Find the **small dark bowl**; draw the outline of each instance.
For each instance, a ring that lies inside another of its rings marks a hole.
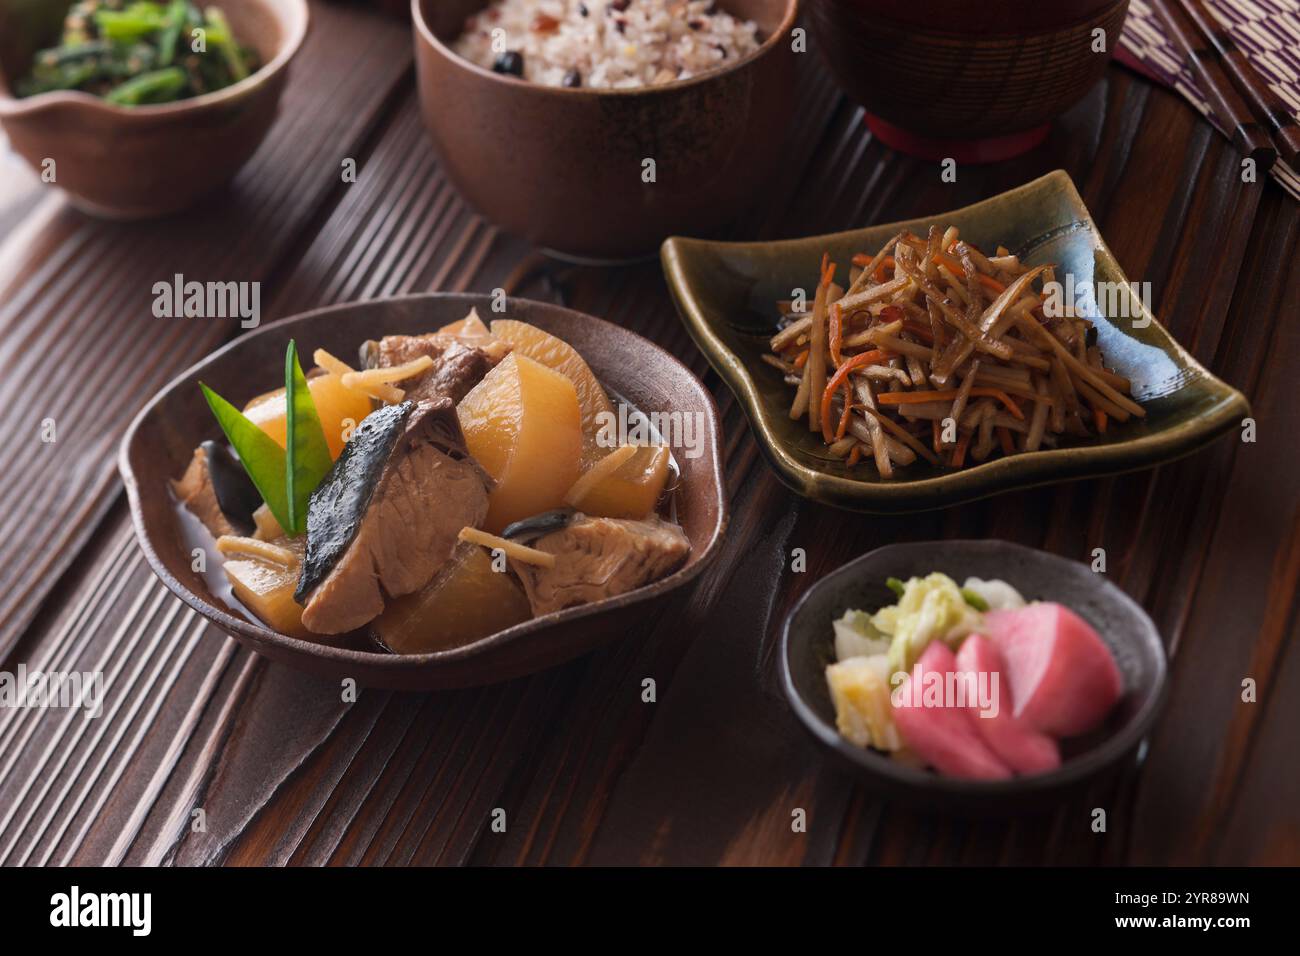
[[[56,42],[69,2],[41,3],[0,0],[0,121],[15,150],[39,173],[46,158],[55,160],[55,182],[78,208],[95,215],[116,219],[137,219],[166,215],[185,208],[227,182],[254,153],[275,119],[291,60],[301,45],[310,21],[306,0],[219,0],[237,38],[257,50],[262,67],[243,80],[221,90],[173,103],[123,107],[81,91],[59,91],[17,99],[12,93],[16,81],[28,71],[33,53]]]
[[[816,739],[868,786],[890,797],[947,809],[980,813],[1028,806],[1060,795],[1132,755],[1150,729],[1164,699],[1167,677],[1166,655],[1158,630],[1143,609],[1129,596],[1084,565],[1048,553],[1005,542],[954,540],[896,544],[882,547],[848,563],[811,586],[788,616],[783,629],[781,654],[783,686],[795,714]],[[905,579],[938,571],[960,582],[969,576],[1004,579],[1030,600],[1056,601],[1068,607],[1094,627],[1113,653],[1124,680],[1124,694],[1103,728],[1084,739],[1063,742],[1063,764],[1052,772],[998,781],[976,781],[955,778],[909,766],[870,749],[857,747],[839,734],[824,671],[835,660],[832,622],[850,608],[873,611],[896,600],[884,583],[891,576]]]
[[[699,76],[662,85],[624,90],[567,89],[532,84],[478,67],[451,51],[467,17],[486,6],[488,0],[412,0],[418,87],[424,120],[451,181],[482,214],[507,230],[566,258],[602,261],[623,260],[651,254],[670,233],[712,233],[746,207],[780,159],[779,147],[793,109],[793,57],[789,34],[798,13],[798,0],[720,0],[721,8],[758,24],[765,39],[757,52],[726,67]],[[655,158],[657,182],[642,182],[642,162]]]
[[[717,555],[728,517],[720,456],[722,428],[711,395],[684,365],[658,346],[619,326],[547,303],[508,299],[505,316],[492,312],[490,296],[426,294],[335,306],[278,321],[237,339],[182,374],[157,394],[135,419],[122,442],[119,461],[139,543],[156,574],[169,589],[228,634],[267,657],[328,678],[354,678],[362,685],[420,690],[481,685],[524,675],[566,661],[624,633],[645,619],[651,604],[693,581]],[[701,413],[703,453],[695,458],[677,454],[680,476],[675,502],[677,519],[693,547],[685,564],[669,576],[628,594],[535,618],[462,647],[428,654],[404,655],[311,642],[280,634],[237,612],[215,597],[202,575],[194,571],[168,480],[179,477],[197,444],[220,434],[196,384],[199,379],[239,404],[282,379],[285,347],[292,337],[307,354],[319,346],[341,356],[352,354],[363,340],[384,334],[419,334],[464,317],[472,306],[484,317],[508,317],[530,323],[565,340],[581,354],[603,385],[641,411]]]
[[[1002,0],[996,3],[972,3],[968,0],[811,0],[809,17],[816,46],[822,51],[840,85],[867,110],[871,131],[890,146],[926,159],[954,158],[961,162],[997,161],[1033,147],[1045,137],[1048,123],[1080,99],[1102,77],[1122,30],[1129,0]],[[1093,52],[1093,30],[1104,30],[1105,53]]]

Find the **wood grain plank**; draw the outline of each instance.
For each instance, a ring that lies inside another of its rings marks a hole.
[[[110,513],[87,560],[69,580],[69,606],[48,610],[19,649],[33,659],[85,660],[106,654],[135,684],[169,688],[169,697],[151,717],[142,697],[124,697],[97,743],[125,742],[122,759],[45,717],[6,720],[0,713],[0,850],[10,859],[251,864],[863,864],[1295,861],[1300,825],[1293,721],[1278,719],[1300,689],[1295,651],[1300,505],[1294,483],[1297,430],[1286,384],[1296,379],[1299,211],[1274,186],[1240,184],[1233,155],[1174,97],[1116,68],[1038,151],[996,167],[962,169],[954,185],[941,181],[935,166],[897,156],[874,141],[849,106],[820,73],[802,86],[787,167],[761,202],[732,228],[736,236],[788,236],[937,213],[1062,166],[1073,174],[1118,258],[1130,276],[1150,279],[1160,314],[1176,333],[1254,401],[1262,438],[1254,447],[1226,441],[1193,458],[1144,473],[1037,490],[947,511],[899,517],[856,518],[798,499],[781,487],[764,464],[736,403],[688,339],[676,317],[655,263],[608,270],[522,266],[530,250],[479,220],[442,177],[408,92],[389,93],[382,125],[367,140],[358,183],[332,189],[309,232],[275,266],[274,313],[431,287],[490,290],[522,277],[526,292],[557,298],[636,329],[682,357],[711,386],[723,415],[733,521],[721,555],[691,594],[662,604],[622,641],[548,673],[476,691],[429,695],[364,692],[356,705],[339,701],[339,688],[236,652],[214,632],[193,636],[122,549],[127,529]],[[1109,575],[1152,611],[1173,652],[1176,684],[1143,761],[1035,816],[965,820],[885,803],[825,762],[805,739],[777,690],[775,649],[781,619],[818,574],[887,541],[945,537],[1004,537],[1082,559],[1105,547]],[[96,230],[72,231],[49,246],[39,294],[26,287],[21,302],[87,306],[85,250],[97,250]],[[1243,706],[1233,692],[1243,674],[1259,674],[1262,700]],[[8,317],[31,347],[49,340],[16,308]],[[93,779],[109,782],[106,802],[73,771],[103,765]],[[1106,807],[1112,827],[1100,836],[1088,827],[1092,807]],[[53,809],[39,798],[45,770],[60,801]],[[809,570],[790,570],[790,549],[808,550]],[[160,741],[134,743],[143,716]],[[207,832],[193,832],[190,811],[202,807]],[[642,700],[642,680],[654,678],[658,699]],[[806,811],[806,832],[791,828],[793,811]],[[491,827],[493,811],[506,811],[507,830]]]
[[[186,214],[158,222],[122,224],[91,221],[51,195],[37,234],[14,235],[0,250],[6,282],[0,293],[0,396],[10,411],[0,423],[0,439],[9,450],[0,468],[0,659],[7,658],[18,636],[117,496],[115,445],[137,409],[165,382],[238,329],[231,319],[156,319],[151,315],[154,283],[179,274],[202,281],[261,281],[339,181],[341,155],[356,153],[390,91],[409,70],[409,41],[401,27],[360,9],[321,4],[283,97],[281,121],[231,187]],[[57,440],[50,444],[39,439],[44,420],[54,419]],[[32,388],[32,383],[76,382],[76,388]],[[27,543],[38,533],[44,542],[38,554],[31,555]]]
[[[1155,734],[1135,813],[1142,827],[1133,852],[1139,862],[1203,860],[1245,862],[1273,860],[1280,849],[1259,838],[1230,852],[1219,826],[1207,826],[1201,821],[1231,819],[1242,811],[1235,805],[1249,767],[1254,776],[1294,781],[1296,770],[1286,748],[1294,745],[1295,721],[1281,717],[1297,687],[1273,680],[1295,632],[1300,509],[1295,482],[1279,476],[1294,475],[1299,452],[1294,437],[1300,424],[1288,384],[1296,373],[1298,334],[1293,318],[1300,303],[1300,276],[1291,268],[1282,283],[1268,282],[1271,252],[1279,252],[1281,261],[1294,263],[1300,235],[1294,204],[1280,205],[1270,196],[1270,210],[1252,241],[1249,272],[1237,291],[1236,312],[1253,320],[1237,322],[1220,351],[1219,365],[1248,386],[1262,434],[1254,445],[1237,442],[1221,511],[1203,550],[1204,568],[1196,582],[1172,581],[1184,605],[1169,709]],[[1293,847],[1297,821],[1275,811],[1264,818]],[[1249,676],[1259,683],[1259,704],[1242,703],[1240,682]],[[1270,749],[1254,749],[1268,717],[1289,727],[1290,733],[1269,728]],[[1214,732],[1189,734],[1186,727],[1212,728]]]
[[[240,723],[236,717],[207,729],[208,767],[187,770],[203,777],[175,794],[201,803],[210,823],[206,833],[183,832],[174,825],[184,816],[161,800],[146,827],[156,841],[147,857],[164,856],[175,863],[327,860],[332,853],[367,852],[331,817],[341,801],[363,800],[372,795],[368,787],[350,788],[339,783],[354,761],[376,767],[393,757],[384,748],[402,739],[401,731],[385,737],[385,731],[409,719],[409,695],[392,704],[389,695],[365,694],[354,708],[337,709],[338,689],[257,662],[245,683],[227,685],[212,704],[255,724]],[[394,101],[392,119],[359,170],[358,182],[339,192],[337,207],[320,223],[317,237],[295,253],[274,307],[278,314],[371,294],[387,295],[416,290],[436,281],[463,288],[476,276],[490,280],[509,271],[511,242],[500,243],[505,258],[492,256],[498,239],[445,184],[427,145],[414,100],[408,93]],[[412,811],[399,832],[403,845],[395,851],[396,838],[386,842],[387,830],[369,835],[381,857],[411,852],[429,821]],[[275,799],[295,808],[292,821],[276,816],[258,818],[261,807]],[[287,739],[271,730],[287,722],[305,729]],[[380,715],[391,722],[371,740]],[[458,720],[449,732],[461,736],[465,726]],[[448,848],[428,847],[422,851],[437,855]],[[227,764],[236,769],[227,776],[219,772]],[[168,833],[176,840],[162,848]]]
[[[498,837],[482,835],[486,793],[469,823],[462,810],[440,814],[431,810],[428,786],[445,802],[454,792],[438,762],[411,763],[405,792],[425,794],[414,804],[389,790],[374,805],[386,814],[378,825],[379,851],[346,858],[369,862],[447,859],[401,850],[401,843],[422,832],[422,851],[435,831],[478,833],[473,859],[479,862],[828,862],[838,857],[871,862],[1001,861],[1008,862],[1093,862],[1122,858],[1132,830],[1121,809],[1114,840],[1098,840],[1085,825],[1091,806],[1116,806],[1133,781],[1087,793],[1052,813],[1014,823],[955,821],[878,805],[821,765],[774,696],[770,652],[776,624],[799,590],[781,572],[794,541],[821,542],[810,577],[881,541],[949,534],[1005,536],[1082,557],[1101,542],[1117,557],[1116,579],[1141,593],[1149,587],[1150,541],[1179,528],[1184,511],[1160,510],[1136,531],[1125,515],[1152,509],[1171,487],[1197,487],[1178,470],[1033,493],[1020,514],[989,506],[907,519],[873,519],[869,532],[845,534],[843,515],[792,499],[764,470],[732,402],[728,406],[729,469],[737,507],[725,554],[689,603],[648,635],[531,681],[573,686],[586,719],[575,724],[565,710],[517,706],[530,721],[545,721],[552,729],[537,756],[521,761],[498,801],[526,824]],[[626,269],[613,276],[572,276],[569,301],[631,325],[674,348],[687,348],[668,308],[646,308],[658,289],[653,270]],[[834,162],[849,154],[878,171],[870,181],[883,195],[858,201],[883,210],[956,204],[927,181],[912,196],[898,189],[915,176],[909,165],[844,146],[811,171],[813,180],[835,173]],[[1238,202],[1207,203],[1202,193],[1224,185],[1215,176],[1175,178],[1158,199],[1178,218],[1249,224],[1252,210]],[[1136,275],[1167,239],[1167,232],[1137,222],[1135,208],[1114,227],[1130,244],[1116,249]],[[1162,111],[1152,123],[1196,141],[1197,127],[1168,112],[1176,107],[1165,98],[1129,92],[1121,100]],[[1161,150],[1144,148],[1109,184],[1122,198],[1162,161]],[[1221,297],[1184,322],[1188,328],[1225,326]],[[634,693],[644,675],[654,675],[668,693],[649,709]],[[1126,122],[1097,140],[1131,147],[1143,125]],[[789,831],[789,813],[805,802],[813,825],[806,836]],[[349,829],[371,831],[376,825],[361,806]],[[1197,298],[1189,272],[1172,279],[1186,295]],[[852,170],[829,180],[842,201]],[[264,817],[266,827],[281,819],[279,806],[270,806]],[[788,515],[793,524],[772,530],[772,514]],[[827,133],[830,143],[852,142],[840,128]],[[465,707],[466,719],[493,722],[476,708]],[[852,110],[837,112],[841,125],[857,121]],[[814,228],[831,229],[852,224],[831,219]],[[841,847],[839,835],[852,831],[853,844]],[[822,216],[841,207],[839,199],[824,206]],[[1225,281],[1211,272],[1202,282]]]
[[[7,778],[0,857],[8,861],[74,859],[86,847],[97,862],[126,850],[102,822],[143,824],[140,808],[164,783],[157,775],[179,756],[185,737],[202,713],[202,693],[233,652],[228,640],[214,632],[203,635],[144,567],[121,510],[109,523],[112,548],[85,552],[89,576],[60,577],[120,493],[115,471],[115,441],[144,397],[235,329],[229,321],[158,323],[148,317],[152,282],[180,271],[201,278],[266,278],[321,205],[331,199],[339,175],[335,151],[358,153],[394,87],[409,71],[409,45],[404,29],[362,11],[332,6],[322,8],[284,96],[282,119],[255,158],[225,193],[205,203],[202,217],[126,226],[88,221],[51,194],[41,202],[41,216],[7,242],[0,257],[6,286],[0,298],[0,388],[16,414],[1,426],[15,453],[1,463],[6,479],[0,513],[9,546],[27,550],[24,541],[39,527],[44,547],[21,561],[7,561],[0,579],[0,658],[46,667],[98,666],[119,677],[99,722],[83,726],[22,710],[0,733],[0,759],[17,773]],[[37,405],[50,389],[22,389],[20,382],[56,379],[82,386],[57,393],[58,444],[35,443]],[[70,585],[78,617],[55,624],[40,619],[15,650],[10,646],[55,584]],[[176,720],[179,736],[143,732],[146,726]],[[346,50],[357,70],[350,73],[332,69]]]

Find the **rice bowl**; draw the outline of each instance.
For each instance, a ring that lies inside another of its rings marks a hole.
[[[722,0],[721,7],[735,17],[755,23],[763,41],[750,56],[730,56],[718,67],[686,79],[628,88],[556,87],[479,65],[454,50],[469,23],[491,5],[485,0],[412,0],[421,112],[448,178],[486,219],[554,254],[582,261],[619,261],[649,255],[669,234],[713,234],[751,203],[781,158],[770,146],[787,127],[794,110],[796,53],[790,37],[799,12],[799,0]]]
[[[721,10],[713,0],[499,0],[467,20],[464,30],[453,46],[455,52],[476,65],[541,85],[570,88],[623,89],[658,85],[696,76],[735,62],[757,51],[761,42],[757,25]]]

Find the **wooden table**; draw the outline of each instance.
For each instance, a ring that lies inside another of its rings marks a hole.
[[[941,183],[938,167],[884,149],[809,57],[782,176],[733,230],[736,237],[790,237],[945,211],[1062,167],[1071,173],[1128,275],[1151,281],[1157,313],[1197,358],[1249,396],[1259,425],[1255,444],[1228,438],[1189,459],[1153,471],[1007,496],[958,509],[898,518],[851,516],[801,500],[783,489],[761,459],[736,404],[693,346],[673,311],[657,263],[616,269],[537,268],[530,248],[475,216],[444,178],[417,117],[407,25],[352,6],[314,3],[315,22],[270,138],[227,193],[170,221],[121,226],[87,219],[37,183],[0,205],[5,238],[0,254],[0,655],[4,668],[103,669],[110,685],[103,717],[87,721],[74,711],[0,710],[0,861],[7,863],[764,863],[1300,863],[1300,654],[1295,643],[1300,572],[1300,268],[1300,209],[1273,184],[1242,184],[1233,150],[1177,98],[1117,66],[1032,155],[993,167],[961,167],[956,184]],[[151,285],[178,272],[197,280],[261,280],[266,319],[336,302],[423,290],[493,290],[554,299],[636,329],[678,354],[711,386],[725,418],[732,522],[721,557],[688,599],[657,608],[634,634],[571,665],[483,690],[421,695],[367,690],[349,706],[334,686],[259,659],[204,623],[156,582],[134,542],[115,465],[117,443],[132,415],[158,387],[239,330],[224,321],[153,319]],[[777,690],[775,650],[781,617],[816,575],[884,542],[951,536],[1008,538],[1079,559],[1106,547],[1110,577],[1150,610],[1172,652],[1172,690],[1143,765],[1042,815],[973,822],[881,804],[821,759]],[[788,573],[791,548],[808,549],[809,574]],[[1108,832],[1091,832],[1092,807],[1107,808]],[[641,702],[642,678],[656,678],[658,703]],[[359,181],[342,183],[341,162],[356,158]],[[57,442],[38,441],[43,419],[55,418]],[[1241,702],[1243,678],[1258,682],[1258,702]],[[793,809],[807,811],[807,833],[791,832]],[[491,830],[493,809],[506,810],[506,833]]]

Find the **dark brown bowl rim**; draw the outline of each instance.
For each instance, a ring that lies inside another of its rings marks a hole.
[[[872,749],[855,746],[819,715],[796,687],[790,663],[792,624],[817,591],[841,576],[853,576],[860,566],[896,549],[932,547],[938,552],[958,547],[1021,551],[1036,561],[1065,565],[1078,564],[1068,558],[1038,549],[996,539],[949,539],[941,540],[897,542],[877,548],[844,564],[808,587],[783,621],[780,650],[781,684],[786,699],[804,727],[821,744],[868,778],[882,778],[892,784],[918,792],[995,799],[1051,792],[1088,779],[1136,748],[1150,731],[1165,702],[1169,680],[1168,657],[1158,629],[1143,606],[1110,580],[1099,579],[1100,592],[1115,604],[1125,606],[1144,626],[1144,638],[1155,650],[1156,684],[1128,723],[1109,738],[1049,772],[1016,776],[1005,780],[973,780],[948,776],[906,765]],[[937,555],[936,566],[943,564]]]
[[[421,8],[423,0],[410,0],[412,21],[417,44],[422,42],[459,67],[472,74],[517,90],[521,88],[544,94],[574,98],[635,97],[680,90],[717,79],[746,67],[767,56],[781,39],[788,36],[798,17],[801,0],[786,0],[786,11],[777,29],[752,53],[729,64],[686,78],[659,85],[612,89],[568,88],[528,82],[506,77],[471,62],[454,51],[433,34],[423,17]]]
[[[227,87],[187,99],[161,104],[146,104],[128,107],[111,103],[98,96],[78,90],[53,91],[20,98],[11,93],[6,82],[0,77],[0,117],[11,118],[58,107],[80,105],[119,117],[136,116],[155,118],[182,114],[250,95],[283,69],[299,50],[310,26],[311,15],[308,0],[283,0],[296,8],[296,23],[289,23],[292,31],[271,60],[242,80]]]
[[[118,467],[126,490],[137,541],[156,576],[179,598],[227,633],[312,658],[379,668],[386,672],[416,671],[465,662],[503,645],[524,638],[537,631],[655,599],[677,589],[696,578],[717,556],[730,520],[720,449],[716,442],[707,450],[712,460],[712,491],[719,511],[716,525],[699,557],[667,577],[632,592],[592,604],[542,615],[459,648],[425,654],[405,655],[334,647],[285,635],[240,617],[203,599],[175,578],[160,559],[145,522],[137,477],[129,457],[149,413],[177,388],[192,383],[205,365],[256,338],[290,324],[303,323],[334,312],[387,303],[437,300],[462,302],[467,307],[489,308],[490,296],[459,293],[423,293],[336,304],[285,317],[238,338],[211,353],[164,385],[136,415],[119,445]],[[711,393],[685,365],[661,347],[634,332],[595,317],[551,303],[523,300],[512,300],[564,312],[589,323],[612,327],[635,338],[695,382],[716,435],[723,436],[720,416]]]

